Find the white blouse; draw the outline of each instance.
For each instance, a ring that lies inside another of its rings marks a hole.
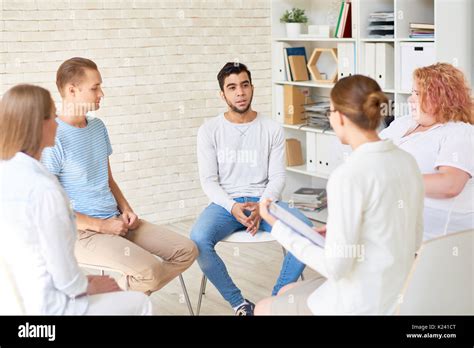
[[[272,233],[278,241],[304,263],[328,279],[308,298],[308,305],[314,314],[390,314],[395,310],[404,282],[414,260],[415,253],[421,244],[423,228],[423,191],[422,178],[417,165],[412,156],[396,147],[390,140],[361,144],[330,176],[327,187],[328,201],[328,217],[325,249],[323,249],[296,233],[279,221],[273,226]]]
[[[55,177],[44,168],[41,163],[29,156],[18,152],[10,161],[0,161],[0,252],[13,277],[21,297],[26,314],[39,315],[85,314],[88,305],[87,296],[76,298],[74,297],[86,291],[88,282],[86,278],[79,268],[74,255],[74,246],[76,239],[75,218],[66,195]]]
[[[461,122],[450,122],[433,126],[428,130],[403,136],[410,130],[416,127],[417,123],[409,115],[395,119],[389,126],[380,133],[380,137],[391,139],[397,146],[413,155],[417,162],[422,174],[429,174],[438,173],[438,166],[449,166],[465,171],[470,177],[461,193],[457,197],[444,199],[425,198],[424,222],[424,240],[430,239],[448,233],[474,228],[474,183],[473,179],[474,169],[474,126]]]

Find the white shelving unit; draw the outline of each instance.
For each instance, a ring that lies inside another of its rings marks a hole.
[[[341,0],[272,0],[272,64],[275,69],[278,54],[284,54],[278,51],[278,46],[282,43],[291,47],[305,47],[308,60],[315,47],[326,48],[337,47],[337,43],[353,43],[355,47],[354,64],[355,69],[354,73],[365,74],[365,64],[364,49],[366,43],[387,43],[393,47],[393,62],[394,84],[383,89],[389,99],[395,103],[395,117],[407,114],[408,110],[406,103],[411,92],[400,89],[400,45],[406,42],[434,43],[437,61],[450,63],[462,69],[470,81],[474,81],[473,59],[474,47],[472,35],[474,27],[472,23],[474,16],[474,1],[468,0],[352,0],[352,38],[287,38],[284,24],[279,21],[283,12],[294,7],[305,9],[310,24],[331,25],[331,37],[337,22]],[[287,200],[295,190],[304,186],[325,187],[329,175],[328,171],[308,171],[305,165],[287,168],[287,182],[283,196]],[[282,115],[277,115],[280,103],[284,103],[281,93],[275,93],[276,88],[287,85],[309,88],[312,96],[328,97],[333,84],[305,81],[299,82],[283,81],[274,69],[272,78],[273,82],[273,118],[283,123]],[[369,15],[375,11],[394,11],[394,38],[369,38],[367,27]],[[301,125],[284,125],[286,137],[299,139],[302,145],[303,155],[306,159],[306,139],[308,134],[315,134],[317,146],[328,145],[321,139],[335,136],[334,132],[317,129]],[[317,151],[323,162],[329,163],[328,168],[334,168],[332,161],[339,161],[351,151],[347,148],[332,141],[332,146]],[[410,22],[435,24],[435,39],[415,39],[409,37],[409,26]],[[314,220],[324,222],[326,218],[326,211],[315,213],[304,213]]]

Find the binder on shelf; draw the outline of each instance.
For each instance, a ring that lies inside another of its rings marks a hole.
[[[306,51],[305,47],[288,47],[284,49],[286,56],[286,65],[288,73],[288,80],[291,81],[298,81],[296,80],[295,79],[294,73],[292,70],[290,62],[290,57],[296,56],[300,56],[304,58],[305,65],[307,64]],[[294,59],[293,57],[292,60]]]
[[[347,16],[344,28],[342,35],[343,38],[351,38],[352,36],[352,5],[348,0],[348,9]]]
[[[350,1],[344,1],[343,4],[344,6],[340,24],[336,33],[336,37],[339,38],[351,38],[352,36],[352,15],[351,6],[352,8]]]
[[[433,64],[436,62],[436,56],[434,43],[430,42],[423,43],[419,42],[402,42],[400,45],[400,74],[399,78],[400,84],[400,89],[405,92],[411,91],[412,85],[412,76],[413,72],[416,68]]]
[[[375,56],[376,58],[375,47],[375,43],[365,43],[365,54],[364,71],[365,75],[373,79],[376,79],[376,63]]]
[[[328,175],[339,165],[343,162],[343,146],[339,140],[335,137],[330,135],[323,134],[319,134],[316,138],[316,145],[315,143],[316,150],[315,154],[316,158],[316,172],[326,175]]]
[[[339,15],[337,25],[334,34],[334,38],[352,38],[352,8],[350,0],[340,2],[342,3],[339,11]]]
[[[388,89],[393,88],[394,80],[394,50],[393,46],[387,43],[376,43],[375,46],[376,61],[375,68],[376,80],[382,89]]]
[[[339,29],[339,28],[341,24],[341,20],[343,15],[345,2],[341,2],[337,24],[335,29],[334,36],[335,38],[339,37],[337,36]]]
[[[274,93],[275,117],[276,121],[280,123],[281,125],[284,121],[284,86],[282,85],[275,85],[274,88]]]
[[[275,57],[275,60],[273,64],[273,75],[275,80],[284,81],[288,81],[289,79],[287,74],[287,70],[285,60],[286,59],[285,52],[285,48],[290,47],[288,43],[284,42],[275,42],[274,46],[274,52],[273,57]]]
[[[287,48],[285,48],[283,49],[284,59],[286,75],[287,78],[285,79],[288,81],[293,81],[291,73],[288,59]]]
[[[304,56],[300,56],[294,55],[288,57],[289,61],[289,63],[293,78],[293,81],[308,81],[309,77],[307,68],[306,64],[306,60]]]
[[[344,1],[343,4],[343,10],[340,24],[337,32],[336,35],[337,38],[341,38],[344,32],[345,24],[346,24],[349,6],[349,3],[348,3]]]
[[[338,77],[339,79],[350,76],[355,74],[355,52],[354,54],[355,47],[354,43],[338,43],[337,47],[338,57]]]
[[[308,171],[312,171],[315,172],[317,168],[316,164],[316,133],[311,132],[307,132],[306,135],[306,167]]]

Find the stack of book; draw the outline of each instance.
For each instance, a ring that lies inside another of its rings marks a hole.
[[[296,208],[307,211],[319,211],[327,207],[327,197],[326,190],[321,188],[300,188],[292,194],[291,200]]]
[[[410,23],[410,33],[409,37],[412,38],[426,38],[430,39],[433,38],[434,40],[434,24],[418,23]]]
[[[340,9],[339,14],[338,20],[334,35],[335,38],[352,38],[352,26],[351,21],[352,17],[351,4],[350,0],[345,0],[347,1],[342,1]]]
[[[394,38],[394,12],[386,11],[379,11],[370,13],[369,18],[368,34],[369,38]]]
[[[289,48],[284,48],[284,52],[286,69],[288,73],[288,81],[309,81],[309,76],[307,68],[307,62],[306,51],[305,47],[287,47]]]
[[[330,125],[328,117],[326,115],[330,108],[330,103],[326,101],[320,101],[318,102],[304,105],[305,115],[307,121],[307,125],[311,127],[321,128],[326,129],[330,129]]]

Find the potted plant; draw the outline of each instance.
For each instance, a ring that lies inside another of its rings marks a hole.
[[[280,22],[286,23],[287,36],[292,38],[297,37],[303,32],[303,26],[308,22],[308,18],[305,14],[305,9],[293,8],[289,11],[287,9],[280,19]]]

